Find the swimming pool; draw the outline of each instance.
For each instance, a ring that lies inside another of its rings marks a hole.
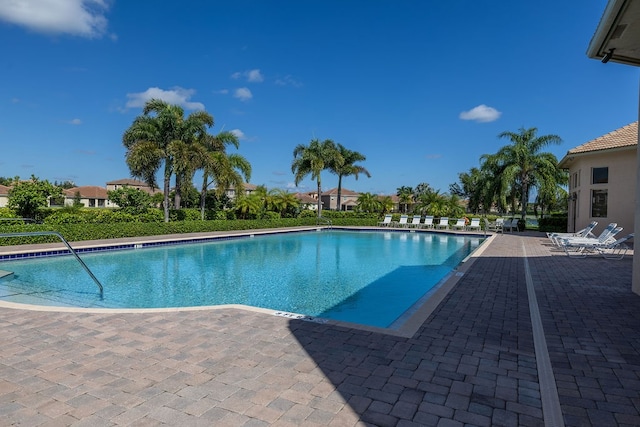
[[[323,230],[307,232],[282,233],[193,244],[185,244],[130,250],[83,254],[82,258],[104,286],[104,297],[100,296],[95,284],[73,257],[65,256],[2,262],[0,268],[15,273],[0,281],[0,299],[4,301],[59,306],[121,308],[149,308],[203,306],[230,304],[239,304],[380,327],[388,327],[443,279],[483,241],[482,237],[421,232],[390,232]]]

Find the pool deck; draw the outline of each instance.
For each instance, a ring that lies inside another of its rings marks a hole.
[[[616,261],[599,258],[571,259],[551,247],[542,233],[513,233],[496,236],[456,279],[451,290],[410,337],[357,328],[285,318],[260,311],[232,308],[186,311],[154,311],[143,313],[41,311],[0,307],[0,425],[53,426],[155,426],[159,425],[208,426],[517,426],[640,426],[640,296],[631,293],[631,256]]]

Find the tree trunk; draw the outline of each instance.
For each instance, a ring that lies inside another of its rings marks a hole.
[[[203,182],[201,192],[200,202],[201,218],[204,222],[205,216],[205,209],[206,193],[207,183],[208,177],[206,173],[203,176]]]
[[[181,207],[181,182],[182,180],[180,176],[176,175],[175,195],[174,196],[174,208],[178,211]]]
[[[341,201],[341,186],[342,176],[340,175],[339,174],[338,178],[337,197],[337,210],[340,211],[342,210]]]
[[[317,189],[318,205],[317,209],[318,213],[318,218],[322,217],[321,216],[322,207],[321,194],[321,181],[319,177],[317,180]]]
[[[170,180],[170,165],[165,165],[164,181],[163,185],[164,197],[163,210],[164,208],[164,222],[167,223],[169,222],[169,202]]]

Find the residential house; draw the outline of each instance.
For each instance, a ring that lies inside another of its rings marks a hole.
[[[636,161],[638,138],[638,121],[630,124],[571,149],[559,163],[559,167],[569,171],[569,182],[568,231],[572,232],[583,228],[592,221],[598,221],[599,226],[596,230],[601,229],[611,222],[615,222],[629,233],[633,231],[637,172]]]
[[[259,186],[252,184],[248,183],[244,183],[242,187],[243,187],[243,192],[245,195],[249,195],[254,192],[257,188]],[[237,196],[237,189],[233,186],[231,186],[225,190],[225,193],[227,197],[231,200],[235,200]]]
[[[111,191],[116,190],[123,187],[129,187],[137,189],[145,192],[151,195],[163,192],[159,189],[150,187],[147,183],[134,179],[127,178],[111,181],[106,183],[106,191]]]
[[[588,57],[599,60],[603,63],[614,62],[634,66],[640,66],[640,1],[634,0],[609,0],[587,50]],[[640,294],[640,251],[634,251],[633,261],[632,284],[633,292]],[[640,232],[640,185],[628,183],[634,187],[634,192],[630,198],[638,200],[635,205],[634,214],[635,233]],[[640,155],[638,155],[635,165],[636,170],[640,164]],[[638,113],[640,117],[640,108]]]
[[[73,206],[77,199],[83,206],[92,208],[117,207],[117,205],[109,201],[107,195],[107,189],[97,186],[82,186],[78,187],[75,187],[63,190],[64,198],[64,206]]]
[[[7,206],[9,198],[9,193],[10,187],[4,185],[0,185],[0,208],[5,207]]]
[[[317,198],[312,196],[307,193],[295,193],[295,197],[296,197],[300,204],[300,208],[302,209],[317,210]]]
[[[357,204],[359,193],[343,188],[342,187],[341,194],[340,207],[336,204],[338,203],[337,198],[338,193],[337,188],[333,188],[326,191],[321,194],[322,205],[324,209],[345,211],[349,210],[353,210]]]

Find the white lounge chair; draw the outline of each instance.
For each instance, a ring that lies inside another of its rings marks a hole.
[[[466,222],[465,218],[460,218],[458,219],[457,219],[455,224],[453,226],[452,224],[452,229],[457,230],[464,230],[466,226]]]
[[[434,217],[432,216],[425,216],[424,222],[423,225],[424,228],[434,228],[434,224],[433,223]]]
[[[389,226],[391,223],[392,218],[392,214],[386,214],[383,220],[384,221],[379,222],[379,225],[382,226]]]
[[[563,238],[580,237],[596,237],[592,232],[599,222],[593,220],[588,226],[578,231],[573,233],[565,232],[548,232],[547,235],[548,237],[555,246],[559,246],[559,240]]]
[[[604,245],[595,247],[596,251],[603,257],[607,259],[621,259],[625,256],[626,252],[630,249],[626,242],[634,238],[634,233],[632,233],[615,241]]]
[[[435,228],[438,229],[448,229],[449,227],[448,220],[450,219],[447,217],[441,217],[438,224],[435,225]]]
[[[620,227],[615,227],[615,223],[612,223],[602,232],[598,238],[580,238],[580,237],[561,239],[561,247],[569,257],[583,257],[599,248],[605,247],[612,244],[616,241],[614,236],[618,234],[624,228]]]
[[[410,219],[412,220],[408,223],[408,227],[411,228],[419,228],[421,225],[421,215],[415,215]]]
[[[408,215],[402,215],[401,214],[400,219],[397,225],[400,227],[407,227]]]
[[[467,230],[474,231],[481,231],[480,218],[472,218],[469,225],[467,226]]]
[[[512,231],[515,229],[516,232],[518,229],[518,219],[516,218],[509,218],[511,219],[506,219],[503,224],[502,227],[503,232],[507,230]]]

